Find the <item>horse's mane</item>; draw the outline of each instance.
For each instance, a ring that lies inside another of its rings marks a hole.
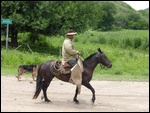
[[[92,54],[85,59],[84,61],[88,60],[90,58],[96,54],[97,53],[94,53]]]
[[[85,67],[87,67],[86,61],[96,54],[97,53],[94,53],[92,54],[85,59],[84,58],[83,65]]]

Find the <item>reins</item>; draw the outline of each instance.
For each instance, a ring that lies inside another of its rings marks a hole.
[[[105,69],[105,66],[101,64],[99,64],[100,66],[100,70]]]

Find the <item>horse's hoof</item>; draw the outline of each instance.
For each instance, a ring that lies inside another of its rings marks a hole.
[[[79,104],[79,101],[78,100],[74,100],[75,103],[78,104]]]
[[[95,99],[90,100],[92,101],[92,105],[94,105]]]
[[[94,105],[94,102],[92,102],[92,105]]]
[[[48,99],[44,101],[47,102],[48,102],[48,103],[52,101]]]

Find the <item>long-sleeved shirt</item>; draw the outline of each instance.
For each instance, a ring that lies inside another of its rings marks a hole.
[[[76,56],[78,51],[76,50],[75,49],[74,45],[71,39],[67,38],[66,38],[63,43],[62,48],[62,60],[66,62],[68,62],[70,60],[76,60]]]

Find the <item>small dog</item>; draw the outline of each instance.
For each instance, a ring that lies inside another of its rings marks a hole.
[[[35,82],[37,80],[35,79],[37,75],[37,73],[38,65],[20,65],[18,68],[18,76],[15,77],[19,80],[18,81],[21,79],[21,75],[27,72],[32,73],[32,77]]]

